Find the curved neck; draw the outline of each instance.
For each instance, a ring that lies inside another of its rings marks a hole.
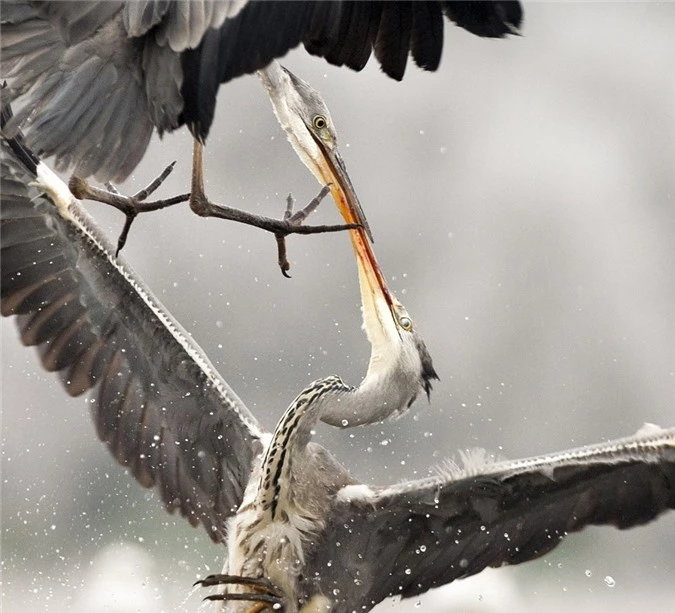
[[[312,383],[300,393],[287,409],[275,428],[271,441],[265,453],[261,467],[261,474],[257,497],[265,513],[269,513],[272,520],[292,502],[291,485],[292,466],[295,459],[302,455],[311,438],[311,431],[326,408],[336,402],[351,389],[338,376],[329,376]]]
[[[379,422],[390,416],[395,416],[405,411],[417,396],[417,384],[413,385],[408,381],[396,376],[398,369],[392,368],[380,368],[372,359],[366,376],[358,387],[346,390],[331,402],[321,414],[320,419],[325,423],[339,427],[352,427]]]

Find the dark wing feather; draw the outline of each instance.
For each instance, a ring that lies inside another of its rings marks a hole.
[[[34,178],[20,160],[35,171],[37,161],[19,152],[20,158],[2,141],[1,259],[0,266],[2,316],[15,315],[23,344],[37,346],[44,368],[59,372],[68,394],[77,395],[90,390],[94,393],[91,409],[97,432],[116,459],[146,487],[157,487],[168,510],[178,509],[194,525],[201,523],[214,541],[224,541],[226,520],[239,506],[254,458],[259,449],[261,432],[258,423],[196,345],[124,263],[113,256],[114,249],[107,243],[76,200],[71,200],[66,217],[61,215],[53,200],[27,186]]]
[[[443,43],[443,22],[441,16],[441,8],[438,3],[430,2],[413,2],[412,6],[413,14],[413,22],[411,40],[411,52],[416,65],[425,70],[434,71],[438,68],[441,59]]]
[[[313,19],[313,26],[303,38],[304,46],[309,53],[323,57],[330,63],[339,66],[345,65],[358,71],[364,67],[370,57],[378,30],[383,3],[363,2],[351,0],[340,3],[328,2],[319,4],[321,13],[316,10]],[[326,14],[328,10],[333,10],[332,14]]]
[[[517,34],[521,26],[523,17],[522,8],[519,1],[499,0],[488,0],[462,1],[444,0],[442,3],[444,12],[455,24],[478,36],[493,38],[501,38],[510,34]]]
[[[154,126],[161,133],[187,124],[197,138],[206,139],[211,125],[220,84],[263,67],[303,42],[309,52],[324,57],[331,63],[361,70],[373,51],[386,74],[401,80],[410,53],[418,66],[431,71],[438,67],[442,48],[443,12],[456,24],[480,36],[501,37],[517,31],[523,17],[519,2],[358,1],[248,0],[157,0],[45,2],[7,0],[3,3],[0,77],[11,80],[7,100],[23,96],[30,98],[7,129],[10,135],[26,127],[27,144],[43,156],[56,156],[57,169],[73,168],[79,176],[95,175],[102,180],[123,181],[137,165],[146,149]]]
[[[429,479],[384,489],[370,496],[356,493],[350,502],[338,502],[321,539],[314,549],[308,565],[310,569],[320,569],[320,589],[327,594],[336,593],[347,595],[333,611],[367,610],[388,596],[411,597],[490,567],[520,563],[537,558],[557,546],[566,535],[592,525],[611,525],[624,529],[650,522],[668,509],[675,509],[675,429],[654,431],[618,441],[523,461],[483,466],[480,470],[456,471],[444,478]]]
[[[301,1],[275,2],[261,2],[253,0],[249,2],[239,14],[225,21],[219,29],[207,32],[199,46],[183,53],[181,58],[184,80],[181,91],[184,102],[184,109],[180,120],[188,125],[195,136],[204,139],[208,133],[215,109],[217,91],[221,83],[227,82],[238,76],[254,72],[267,66],[273,58],[282,56],[290,49],[300,44],[303,35],[310,27],[313,12],[315,8],[314,3]]]
[[[383,5],[378,32],[374,47],[375,56],[379,62],[384,73],[397,80],[401,80],[404,74],[411,45],[412,13],[412,4],[405,2],[394,2]]]

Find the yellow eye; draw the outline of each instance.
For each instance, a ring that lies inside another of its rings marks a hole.
[[[325,129],[327,126],[327,121],[325,117],[320,115],[318,115],[314,117],[313,121],[313,125],[315,129],[320,130]]]
[[[412,330],[413,324],[411,319],[405,316],[403,316],[399,318],[399,324],[405,331],[409,331]]]

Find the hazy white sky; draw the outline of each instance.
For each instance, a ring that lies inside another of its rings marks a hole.
[[[512,458],[628,435],[646,421],[675,426],[675,4],[629,3],[527,4],[524,37],[505,41],[482,41],[448,25],[442,70],[431,76],[411,67],[403,83],[389,82],[372,63],[360,74],[334,68],[297,50],[284,60],[287,66],[323,93],[338,127],[343,154],[375,235],[377,255],[394,289],[425,336],[439,376],[430,405],[421,400],[403,420],[349,432],[321,429],[318,437],[363,481],[382,483],[421,476],[458,449],[480,445]],[[220,569],[225,552],[179,518],[167,517],[152,493],[142,490],[112,459],[95,435],[84,399],[67,399],[52,375],[43,374],[34,354],[18,345],[13,321],[3,320],[3,441],[2,488],[4,611],[12,613],[33,609],[52,613],[90,611],[111,549],[121,541],[135,545],[128,556],[116,556],[118,570],[128,570],[132,557],[154,596],[132,608],[113,608],[119,599],[110,595],[97,611],[196,611],[201,594],[189,594],[192,580]],[[289,240],[293,280],[283,279],[277,270],[274,239],[256,231],[192,216],[185,206],[137,220],[126,251],[127,259],[206,351],[235,390],[270,429],[299,390],[315,378],[335,372],[354,385],[366,371],[369,348],[360,327],[358,285],[346,236],[298,237]],[[602,610],[629,611],[640,605],[662,610],[674,598],[675,519],[668,515],[653,526],[624,533],[609,529],[589,530],[538,562],[497,572],[423,601],[426,611],[448,611],[450,595],[462,592],[477,611]],[[319,189],[285,140],[257,78],[247,76],[223,88],[207,152],[208,191],[215,200],[268,215],[281,215],[288,190],[304,203]],[[164,191],[166,195],[187,191],[191,142],[183,132],[154,143],[132,182],[120,188],[131,193],[174,158],[178,168]],[[122,225],[119,216],[93,203],[91,209],[113,233]],[[313,220],[332,224],[338,217],[328,202]]]

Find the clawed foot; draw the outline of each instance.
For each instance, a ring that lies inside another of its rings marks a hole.
[[[279,266],[283,275],[290,278],[288,271],[290,267],[286,252],[285,238],[290,234],[311,234],[342,231],[360,228],[360,224],[353,223],[347,224],[310,226],[302,224],[309,214],[316,209],[330,190],[326,185],[319,193],[305,208],[293,213],[293,200],[290,194],[287,200],[287,208],[282,220],[269,218],[213,203],[206,198],[203,187],[201,145],[195,141],[192,188],[191,194],[184,194],[166,199],[146,202],[147,198],[164,182],[173,169],[175,162],[171,164],[148,186],[132,196],[121,195],[112,185],[106,184],[106,190],[91,186],[86,180],[73,176],[69,182],[70,191],[78,199],[87,199],[108,204],[120,210],[126,217],[125,223],[117,243],[117,256],[126,243],[131,225],[139,213],[154,211],[183,202],[188,201],[193,212],[203,217],[215,217],[247,224],[273,233],[277,241]]]
[[[275,237],[277,241],[278,255],[278,264],[282,273],[287,278],[291,278],[287,271],[291,269],[287,256],[285,238],[290,233],[297,230],[308,216],[318,207],[320,203],[330,191],[330,185],[326,185],[321,190],[317,196],[306,206],[293,214],[294,200],[290,193],[287,197],[287,207],[283,218],[283,222],[288,225],[288,230],[284,232],[276,232]],[[359,227],[357,224],[342,225],[341,229],[349,229]]]
[[[279,265],[284,276],[289,277],[287,271],[291,268],[286,256],[285,237],[291,234],[309,234],[341,231],[359,228],[361,224],[351,224],[312,226],[305,226],[301,224],[309,213],[314,210],[329,191],[327,187],[323,188],[317,197],[306,207],[297,213],[292,215],[293,202],[290,198],[283,220],[272,219],[211,202],[206,196],[204,188],[203,165],[203,145],[195,139],[193,145],[193,159],[191,192],[189,202],[191,209],[197,214],[204,217],[215,217],[239,222],[254,226],[274,234],[277,240]]]
[[[116,257],[126,243],[131,225],[139,213],[159,210],[163,208],[189,200],[190,194],[184,194],[168,199],[146,202],[147,198],[160,186],[173,170],[176,162],[173,162],[153,181],[145,188],[132,196],[121,195],[114,186],[109,183],[105,184],[107,191],[92,186],[85,180],[72,175],[69,181],[69,189],[74,196],[79,199],[87,199],[111,205],[121,211],[126,217],[125,223],[118,239],[116,253]]]
[[[215,574],[198,581],[194,584],[203,587],[210,587],[218,585],[237,585],[251,587],[252,592],[244,593],[226,593],[209,595],[203,600],[214,601],[224,601],[228,600],[241,601],[249,601],[257,603],[245,612],[248,613],[259,613],[266,609],[283,613],[283,598],[277,587],[267,580],[262,578],[254,578],[219,574]]]

